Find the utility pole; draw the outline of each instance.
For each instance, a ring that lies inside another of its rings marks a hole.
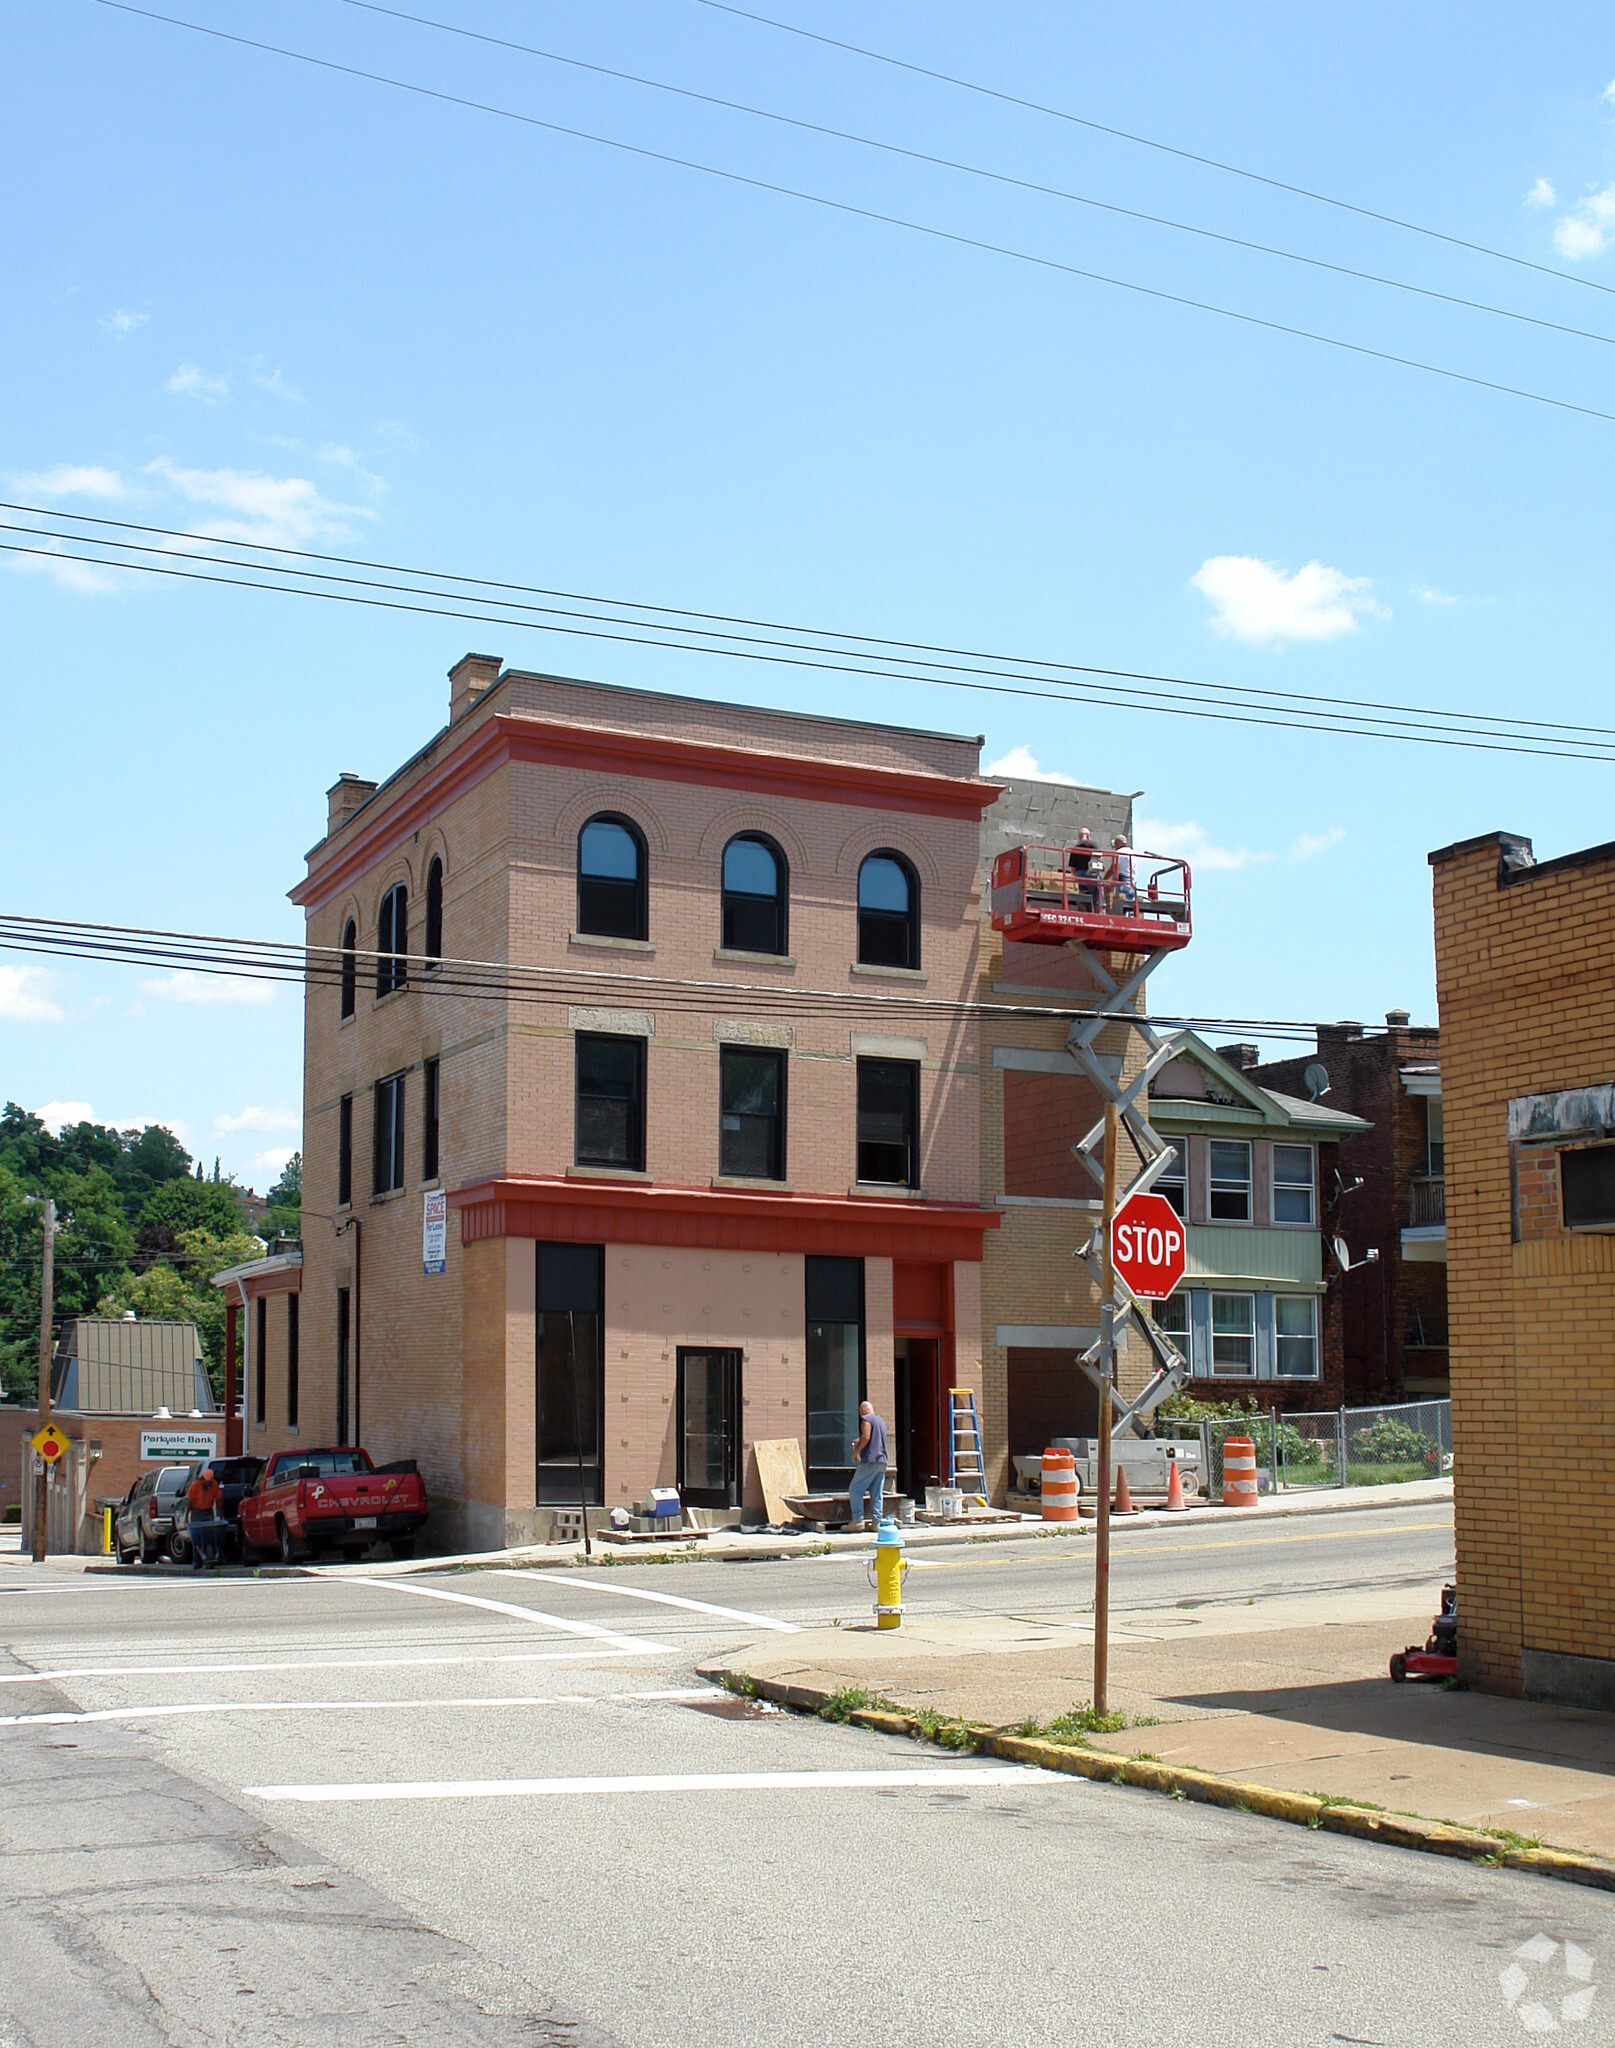
[[[1114,1368],[1114,1277],[1112,1231],[1116,1210],[1118,1114],[1115,1102],[1106,1103],[1103,1148],[1102,1285],[1100,1308],[1099,1405],[1097,1469],[1097,1514],[1094,1589],[1094,1651],[1093,1710],[1096,1717],[1107,1713],[1110,1550],[1110,1488],[1113,1374]]]
[[[54,1243],[56,1228],[56,1211],[54,1199],[47,1197],[43,1203],[40,1331],[38,1361],[38,1399],[39,1425],[41,1429],[50,1421],[50,1382],[54,1273]],[[47,1464],[43,1471],[34,1476],[34,1507],[32,1541],[32,1558],[35,1563],[42,1563],[46,1556],[49,1470]]]

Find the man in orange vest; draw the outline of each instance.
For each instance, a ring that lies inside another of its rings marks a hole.
[[[211,1465],[203,1467],[190,1483],[186,1495],[190,1511],[188,1527],[194,1570],[201,1571],[206,1563],[216,1572],[222,1569],[218,1548],[224,1525],[217,1512],[222,1491]]]

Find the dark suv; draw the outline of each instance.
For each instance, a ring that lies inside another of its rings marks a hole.
[[[266,1462],[261,1456],[243,1456],[204,1460],[187,1468],[184,1483],[175,1505],[172,1529],[168,1544],[168,1553],[176,1563],[189,1563],[192,1555],[189,1534],[190,1506],[184,1489],[205,1469],[211,1468],[220,1484],[221,1493],[218,1512],[226,1527],[219,1546],[221,1554],[242,1555],[239,1510],[243,1498],[255,1489]]]
[[[176,1501],[181,1500],[193,1468],[187,1465],[169,1465],[143,1475],[131,1487],[115,1516],[114,1544],[119,1563],[130,1563],[138,1556],[142,1563],[157,1562],[171,1539]]]

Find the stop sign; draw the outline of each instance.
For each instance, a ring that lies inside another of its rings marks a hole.
[[[1159,1300],[1168,1297],[1182,1280],[1186,1267],[1186,1235],[1183,1221],[1164,1196],[1147,1192],[1130,1197],[1116,1213],[1112,1227],[1112,1254],[1115,1271],[1134,1295],[1142,1299]]]

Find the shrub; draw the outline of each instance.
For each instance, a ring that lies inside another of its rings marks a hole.
[[[1439,1446],[1430,1438],[1399,1418],[1391,1415],[1382,1415],[1377,1421],[1352,1435],[1349,1455],[1354,1459],[1366,1463],[1426,1465],[1434,1452],[1439,1466]]]

